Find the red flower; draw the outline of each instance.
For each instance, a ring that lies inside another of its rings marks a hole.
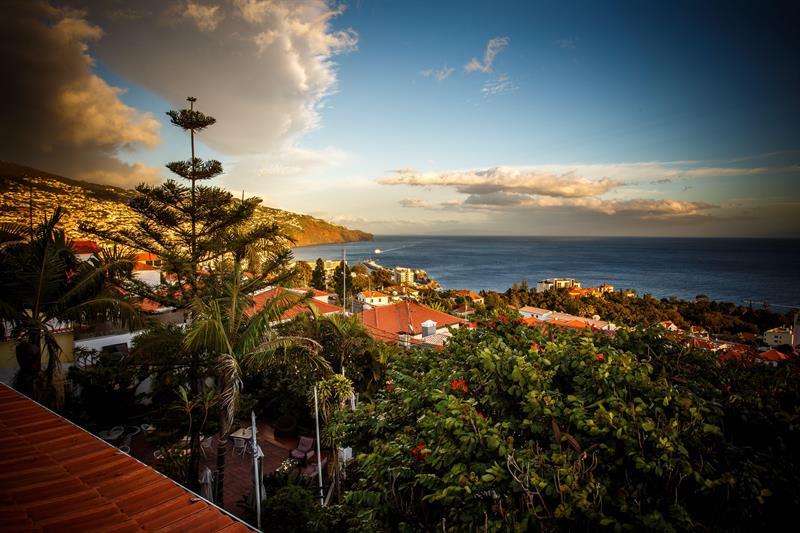
[[[488,419],[487,418],[480,410],[476,410],[476,414],[482,418],[484,419]]]
[[[411,453],[415,460],[420,461],[425,459],[429,452],[426,447],[426,443],[420,443],[412,449]]]
[[[595,357],[597,360],[602,361],[604,360],[604,354],[600,353],[597,353]]]
[[[464,380],[454,380],[456,381],[451,381],[451,390],[456,391],[464,392],[465,393],[469,392],[468,386],[466,384]]]
[[[530,350],[535,351],[540,351],[540,346],[537,344],[533,344],[530,346]]]
[[[387,381],[385,387],[386,391],[391,393],[392,391],[393,393],[393,384],[391,381]]]

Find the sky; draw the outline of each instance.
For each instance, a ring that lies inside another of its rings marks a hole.
[[[216,183],[237,193],[261,196],[267,205],[313,215],[376,234],[746,236],[800,236],[800,11],[797,2],[417,2],[284,0],[52,0],[4,1],[0,22],[0,56],[11,82],[0,85],[0,117],[0,158],[81,179],[129,187],[170,177],[163,164],[190,156],[187,135],[169,124],[165,111],[186,106],[185,96],[196,96],[197,108],[215,117],[218,123],[199,135],[198,156],[222,160],[226,170]]]

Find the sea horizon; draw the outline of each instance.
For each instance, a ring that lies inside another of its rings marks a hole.
[[[403,266],[425,270],[446,289],[490,290],[502,292],[525,279],[531,287],[540,279],[555,277],[575,278],[587,287],[609,282],[618,289],[634,289],[639,294],[650,294],[659,298],[675,297],[690,300],[702,293],[715,300],[744,304],[751,301],[777,306],[800,307],[800,287],[797,283],[796,266],[800,260],[800,237],[756,237],[514,236],[466,235],[375,235],[374,240],[298,247],[293,248],[296,260],[340,259],[344,248],[349,264],[371,259],[386,267]]]

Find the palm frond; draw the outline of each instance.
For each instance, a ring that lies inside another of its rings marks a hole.
[[[242,375],[241,368],[236,358],[228,354],[221,354],[218,359],[218,368],[222,384],[223,384],[220,396],[220,404],[224,417],[224,425],[221,429],[221,434],[225,434],[229,433],[234,421],[238,409],[242,385]]]

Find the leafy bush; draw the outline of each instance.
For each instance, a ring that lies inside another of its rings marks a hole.
[[[608,336],[553,331],[549,336],[504,317],[473,331],[461,330],[444,350],[412,352],[389,367],[386,391],[372,404],[362,404],[355,413],[340,412],[327,430],[338,432],[357,452],[355,469],[343,503],[352,512],[376,520],[382,527],[395,529],[590,530],[757,530],[781,524],[800,503],[797,450],[800,425],[798,364],[793,361],[777,367],[751,366],[721,362],[712,354],[689,349],[652,331]]]
[[[299,485],[290,484],[282,488],[266,499],[262,513],[262,521],[270,531],[283,532],[301,532],[310,531],[309,524],[316,512],[316,505],[309,490]]]

